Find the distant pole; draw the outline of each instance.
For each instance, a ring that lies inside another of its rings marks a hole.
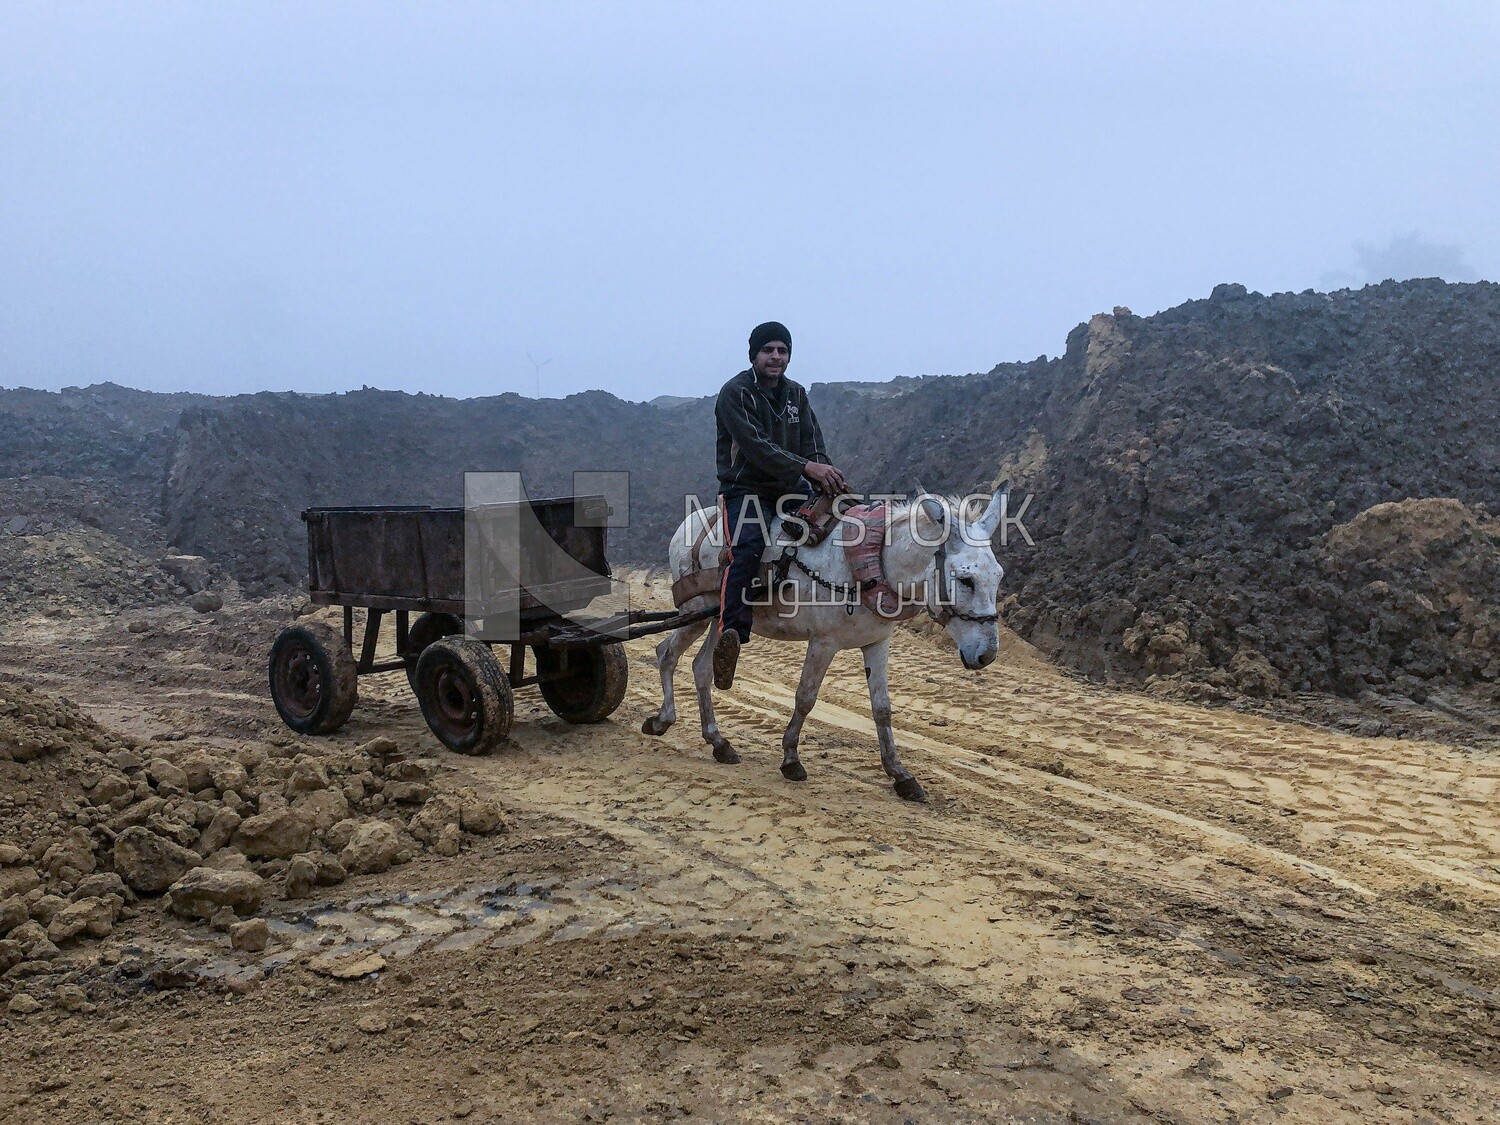
[[[528,352],[525,357],[532,363],[534,368],[535,386],[536,390],[535,397],[540,399],[540,369],[552,361],[550,357],[547,359],[539,362]]]

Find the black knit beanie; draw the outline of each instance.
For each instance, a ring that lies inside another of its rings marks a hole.
[[[754,328],[749,337],[749,357],[753,361],[762,347],[771,342],[779,340],[786,344],[790,353],[792,345],[791,335],[784,325],[778,322],[773,321],[763,323]]]

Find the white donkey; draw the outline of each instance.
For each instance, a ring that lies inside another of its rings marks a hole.
[[[852,588],[853,576],[837,531],[815,546],[800,546],[786,577],[796,584],[795,611],[777,604],[754,609],[752,633],[771,639],[808,642],[793,714],[782,739],[782,775],[795,782],[807,778],[798,753],[799,734],[836,652],[861,648],[883,768],[904,800],[925,801],[926,792],[897,756],[888,686],[889,643],[897,622],[861,605],[851,614],[843,604],[829,604],[828,587],[844,592]],[[965,524],[961,502],[929,496],[892,506],[889,539],[880,556],[886,580],[910,602],[923,605],[955,641],[965,667],[978,670],[993,662],[998,652],[997,590],[1003,571],[989,543],[1005,512],[1006,488],[994,492],[981,517]],[[645,734],[663,735],[677,719],[672,677],[683,653],[705,629],[708,635],[692,664],[703,734],[718,762],[732,764],[741,759],[716,725],[712,699],[712,657],[720,629],[717,617],[684,626],[668,635],[656,648],[663,693],[662,708],[641,725]],[[722,534],[701,535],[705,519],[719,523],[718,508],[694,511],[681,524],[670,541],[670,567],[674,581],[695,568],[690,556],[698,543],[697,569],[717,566]],[[774,522],[763,561],[772,562],[781,555],[781,520]],[[715,595],[702,595],[683,604],[684,612],[713,605]]]

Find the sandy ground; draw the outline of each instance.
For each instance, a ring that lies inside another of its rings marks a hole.
[[[277,941],[265,955],[232,954],[222,935],[144,911],[72,966],[92,1011],[47,1010],[0,1022],[0,1116],[9,1121],[578,1121],[667,1119],[773,1121],[1480,1121],[1500,1119],[1500,818],[1500,755],[1428,742],[1370,739],[1091,687],[1056,671],[1008,636],[1000,663],[971,674],[939,639],[903,632],[892,652],[892,697],[904,759],[933,797],[924,807],[898,801],[880,770],[857,653],[838,658],[802,742],[809,780],[792,785],[776,769],[800,651],[763,641],[749,647],[718,715],[745,762],[717,766],[699,736],[690,690],[678,696],[682,722],[658,740],[637,729],[660,700],[650,642],[632,642],[630,694],[610,722],[578,729],[553,718],[533,690],[520,692],[513,744],[491,758],[465,759],[436,748],[400,674],[362,681],[360,709],[332,741],[352,747],[380,733],[436,754],[449,781],[498,792],[511,815],[511,830],[448,859],[425,857],[385,875],[351,879],[326,900],[272,903]],[[149,635],[127,635],[120,620],[51,622],[0,647],[0,669],[68,694],[113,728],[227,746],[280,730],[259,680],[276,613],[164,617]],[[214,958],[223,977],[173,989],[143,970],[187,951]],[[378,950],[385,969],[344,981],[331,972]]]

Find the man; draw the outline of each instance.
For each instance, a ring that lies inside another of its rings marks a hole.
[[[791,512],[815,489],[834,495],[848,490],[842,473],[830,463],[819,427],[803,387],[786,377],[792,348],[790,332],[778,321],[758,325],[749,336],[750,367],[727,382],[719,392],[715,411],[717,431],[717,469],[725,531],[732,554],[721,587],[721,633],[713,656],[715,686],[723,689],[731,687],[740,647],[750,640],[753,609],[746,602],[747,590],[757,573],[771,523],[777,515]]]

